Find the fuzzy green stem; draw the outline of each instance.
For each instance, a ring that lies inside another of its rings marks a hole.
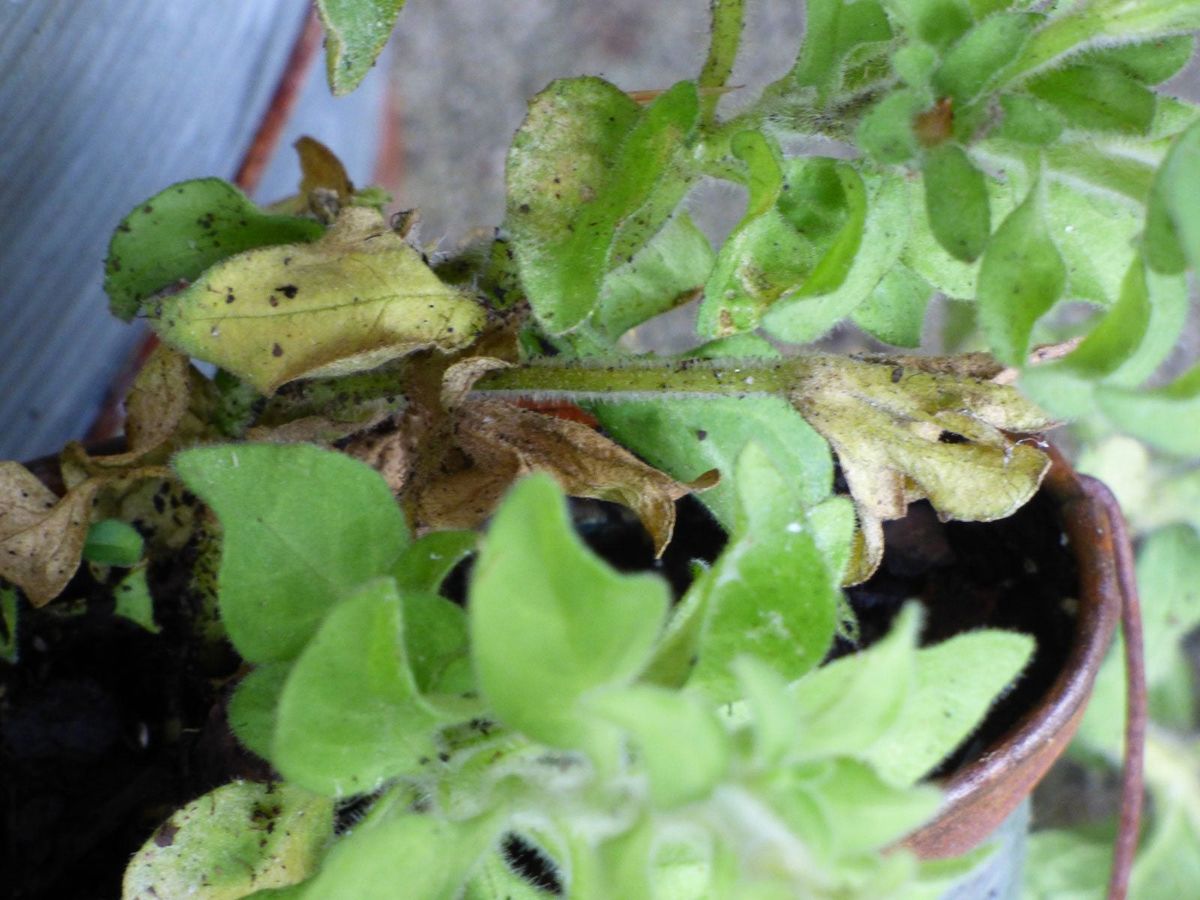
[[[716,397],[786,394],[795,382],[805,357],[786,360],[751,359],[706,361],[692,359],[633,363],[620,365],[581,365],[577,362],[561,364],[552,362],[517,366],[489,373],[473,386],[478,392],[515,394],[576,401],[625,395],[641,398]]]
[[[744,10],[743,0],[711,0],[711,33],[709,51],[699,78],[700,87],[719,88],[724,86],[731,72],[737,54],[743,28]],[[714,120],[716,108],[720,98],[720,92],[713,92],[702,97],[701,120],[707,125]]]

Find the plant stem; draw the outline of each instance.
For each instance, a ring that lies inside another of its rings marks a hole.
[[[574,363],[537,363],[491,372],[474,384],[474,391],[529,395],[549,399],[581,400],[629,394],[641,398],[716,397],[787,394],[803,368],[807,368],[807,357],[785,360],[751,359],[708,361],[690,359],[603,366]]]
[[[724,86],[732,70],[741,38],[744,14],[744,0],[711,0],[711,33],[709,51],[699,78],[700,87],[719,88]],[[720,93],[714,92],[702,97],[702,121],[706,124],[713,122]]]

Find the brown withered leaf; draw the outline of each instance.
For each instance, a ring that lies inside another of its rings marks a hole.
[[[468,396],[471,386],[482,374],[508,364],[498,359],[477,356],[447,367],[436,397],[410,408],[395,430],[385,430],[356,439],[346,451],[378,469],[401,499],[416,529],[473,528],[484,523],[514,480],[538,470],[553,475],[568,495],[618,502],[632,509],[646,527],[660,555],[672,536],[675,518],[674,501],[688,492],[714,486],[718,473],[710,472],[690,484],[680,483],[643,462],[587,425],[527,409],[501,400]]]
[[[632,509],[652,536],[657,554],[664,550],[672,535],[675,518],[675,500],[687,493],[716,484],[713,472],[687,486],[651,467],[586,425],[525,409],[497,399],[467,399],[455,409],[454,424],[455,445],[463,455],[459,469],[436,481],[417,487],[416,508],[422,521],[436,527],[461,528],[478,526],[491,512],[508,486],[517,479],[536,470],[553,474],[568,495],[614,501]]]
[[[961,364],[949,359],[911,357],[869,360],[817,355],[800,360],[791,402],[833,447],[857,507],[863,538],[854,565],[855,577],[865,577],[877,566],[882,549],[878,523],[903,516],[910,502],[927,497],[942,519],[986,521],[1007,517],[1034,495],[1051,463],[1033,438],[1013,437],[1012,432],[1029,435],[1055,423],[1014,389],[977,376],[1000,371],[976,358]]]
[[[89,526],[92,502],[102,479],[87,479],[60,498],[22,465],[14,462],[2,462],[0,466],[0,576],[19,586],[34,606],[43,606],[60,593],[77,570]]]

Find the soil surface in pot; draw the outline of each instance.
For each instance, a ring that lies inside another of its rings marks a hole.
[[[10,898],[85,898],[119,896],[121,875],[129,858],[175,808],[233,777],[266,779],[271,774],[261,762],[238,747],[225,722],[224,709],[238,665],[235,654],[199,650],[189,637],[194,601],[186,590],[186,552],[175,571],[161,567],[149,574],[155,597],[181,597],[183,602],[155,604],[161,633],[155,635],[113,614],[109,591],[83,566],[63,599],[37,611],[22,604],[18,632],[20,666],[0,662],[0,801],[3,805],[0,866]],[[987,720],[937,772],[951,772],[1008,730],[1049,689],[1067,657],[1074,621],[1075,568],[1051,502],[1041,494],[1011,518],[993,523],[940,523],[927,503],[914,504],[907,518],[885,525],[887,551],[875,577],[847,592],[859,622],[859,644],[839,640],[829,656],[837,657],[878,640],[906,600],[917,598],[929,609],[923,641],[931,644],[979,627],[1005,628],[1033,634],[1038,648],[1032,665],[1015,688],[995,705]],[[660,571],[680,596],[690,581],[693,559],[715,560],[725,541],[723,533],[698,501],[687,497],[680,503],[675,538],[662,559],[655,561],[650,539],[627,509],[599,501],[572,501],[576,529],[591,547],[622,571]],[[461,600],[469,572],[469,561],[452,574],[445,589]],[[528,849],[513,845],[508,851],[523,868],[538,870],[537,862],[521,858]]]

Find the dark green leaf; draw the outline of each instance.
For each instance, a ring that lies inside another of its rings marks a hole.
[[[898,264],[886,274],[866,301],[854,310],[852,319],[856,325],[882,342],[901,347],[915,347],[919,345],[927,306],[934,293],[932,286],[906,266]]]
[[[810,0],[805,6],[806,22],[803,45],[790,77],[794,85],[817,87],[822,96],[838,84],[838,72],[845,58],[861,45],[889,41],[892,33],[885,13],[877,0],[861,0],[852,4],[839,0]]]
[[[977,292],[979,319],[993,352],[1004,363],[1014,365],[1022,364],[1029,349],[1034,323],[1052,307],[1062,294],[1066,280],[1066,270],[1062,259],[1046,226],[1043,189],[1036,185],[1024,202],[1005,218],[993,236],[981,263]]]
[[[964,261],[972,261],[982,253],[991,232],[991,223],[988,191],[984,174],[975,167],[962,147],[955,144],[944,144],[926,151],[922,171],[925,189],[925,206],[931,230],[942,246],[953,256]]]
[[[220,568],[220,603],[222,619],[235,646],[248,661],[259,662],[292,659],[299,654],[328,610],[346,593],[372,577],[389,573],[409,539],[403,517],[386,483],[373,469],[347,456],[308,445],[244,444],[192,449],[175,456],[174,465],[187,486],[213,508],[222,523],[223,539]]]
[[[123,567],[132,567],[141,559],[144,548],[144,541],[140,533],[127,523],[118,519],[106,519],[93,523],[89,528],[82,552],[83,558],[91,562],[107,565]]]
[[[370,792],[389,779],[419,770],[422,761],[435,757],[434,730],[444,722],[436,711],[421,700],[407,657],[401,599],[391,578],[370,581],[332,609],[294,664],[280,696],[270,759],[287,780],[327,796],[342,797]]]
[[[401,590],[435,593],[439,590],[443,581],[457,565],[474,552],[478,538],[473,531],[441,531],[426,534],[407,547],[401,555],[394,569],[393,574]]]
[[[0,583],[0,659],[12,664],[17,663],[19,646],[18,637],[18,609],[17,590],[13,587]]]
[[[684,81],[662,94],[645,110],[614,86],[595,77],[557,80],[531,101],[527,117],[514,139],[507,163],[508,194],[506,219],[526,292],[540,321],[553,333],[567,332],[586,318],[596,306],[604,277],[610,269],[632,257],[662,226],[682,196],[687,180],[679,155],[698,119],[698,99],[694,83]]]
[[[311,219],[265,214],[239,190],[220,179],[208,178],[178,183],[153,196],[129,213],[113,233],[105,266],[105,287],[113,314],[126,321],[132,320],[148,297],[184,282],[193,281],[213,264],[251,248],[316,240],[325,228]]]
[[[668,592],[664,581],[648,575],[620,575],[591,553],[571,529],[560,490],[549,476],[539,474],[524,479],[512,490],[495,515],[474,570],[468,610],[472,652],[481,694],[502,721],[552,746],[577,747],[586,742],[592,722],[577,701],[590,690],[627,685],[644,668],[665,618]]]
[[[820,157],[815,157],[791,162],[786,169],[787,180],[779,199],[779,210],[799,232],[814,241],[820,253],[811,273],[793,296],[806,297],[832,293],[846,281],[861,246],[868,212],[867,186],[853,166]]]
[[[1113,131],[1128,134],[1144,134],[1149,130],[1155,111],[1155,97],[1153,92],[1120,70],[1096,65],[1077,65],[1038,76],[1027,83],[1030,92],[1055,107],[1070,127],[1088,130]]]
[[[938,47],[947,47],[962,35],[972,24],[971,12],[965,0],[884,0],[883,4],[893,18],[898,22],[914,37]]]
[[[435,594],[410,590],[402,592],[405,648],[417,688],[424,693],[464,694],[473,688],[468,655],[467,616],[461,606]]]
[[[940,94],[949,96],[958,104],[965,104],[978,96],[995,76],[1011,63],[1027,39],[1035,23],[1035,18],[1029,14],[1009,12],[989,16],[970,29],[947,51],[933,79],[933,84]]]
[[[335,96],[347,94],[359,84],[373,65],[386,44],[405,0],[317,0],[316,5],[326,32],[326,52],[327,74],[330,87]]]

